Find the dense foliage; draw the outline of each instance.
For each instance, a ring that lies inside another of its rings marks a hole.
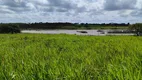
[[[131,25],[130,29],[135,31],[137,35],[142,35],[142,23],[137,23],[132,25]]]
[[[20,33],[20,28],[16,25],[0,25],[0,33]]]
[[[13,23],[13,25],[19,25],[20,29],[121,29],[125,28],[123,29],[129,28],[127,27],[131,24],[127,23],[129,24],[122,23],[118,24],[120,23],[110,23],[106,24],[106,23],[99,24],[95,23],[97,24],[93,23]],[[10,24],[0,24],[1,25],[12,25]]]
[[[142,37],[126,36],[86,36],[66,35],[54,35],[32,34],[17,34],[11,35],[5,34],[1,34],[0,37],[0,80],[138,80],[142,79]]]

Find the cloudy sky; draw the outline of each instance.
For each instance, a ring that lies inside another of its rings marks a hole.
[[[12,22],[76,22],[100,23],[107,23],[111,22],[126,23],[130,22],[131,23],[142,22],[142,0],[0,0],[0,22],[7,22],[5,23]]]

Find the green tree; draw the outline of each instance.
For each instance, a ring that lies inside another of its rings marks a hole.
[[[132,25],[131,25],[130,29],[134,31],[135,31],[136,35],[139,36],[142,32],[142,23],[137,23]]]
[[[20,33],[21,32],[19,26],[17,25],[12,25],[9,24],[5,25],[1,25],[0,28],[0,33],[13,33],[11,34],[16,33]]]

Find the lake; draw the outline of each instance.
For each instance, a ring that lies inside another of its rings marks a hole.
[[[130,33],[124,34],[113,34],[115,33],[108,34],[108,31],[110,30],[22,30],[22,33],[34,33],[47,34],[70,34],[83,35],[94,35],[99,36],[112,35],[135,35],[133,34],[128,34]]]

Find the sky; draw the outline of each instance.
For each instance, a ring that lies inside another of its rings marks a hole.
[[[17,23],[15,22],[23,23],[42,22],[63,22],[82,23],[129,23],[127,22],[134,23],[138,23],[142,22],[142,0],[0,0],[0,22],[3,23]]]

